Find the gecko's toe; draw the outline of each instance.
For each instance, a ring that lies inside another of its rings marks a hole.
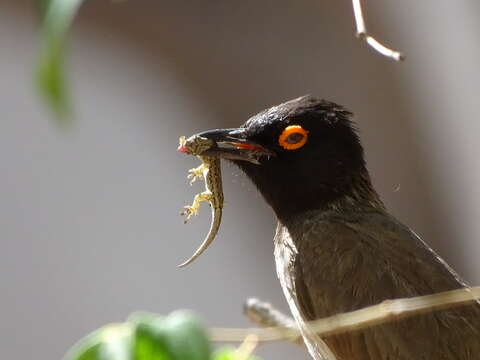
[[[191,206],[185,206],[184,209],[185,210],[181,212],[181,216],[182,215],[186,216],[186,220],[184,221],[188,221],[192,216],[197,215],[198,211],[195,207]]]

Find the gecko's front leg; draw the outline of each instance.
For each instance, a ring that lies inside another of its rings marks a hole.
[[[189,180],[190,178],[190,185],[191,185],[198,179],[203,179],[205,171],[209,169],[208,168],[207,166],[203,161],[202,164],[199,166],[188,171],[189,173],[187,177]]]
[[[198,214],[199,209],[202,202],[211,202],[213,197],[213,194],[209,191],[205,191],[195,196],[192,205],[184,207],[184,211],[181,212],[181,215],[187,216],[183,223],[185,223],[193,216]]]

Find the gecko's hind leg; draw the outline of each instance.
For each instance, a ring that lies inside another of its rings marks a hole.
[[[192,205],[184,207],[184,211],[181,212],[181,215],[187,216],[184,222],[185,223],[193,216],[198,214],[199,209],[202,202],[209,202],[213,199],[213,194],[209,191],[205,191],[195,196]]]
[[[204,171],[208,169],[204,163],[201,164],[201,165],[188,171],[189,173],[187,177],[189,180],[190,178],[190,185],[194,183],[197,179],[203,179],[204,177]]]

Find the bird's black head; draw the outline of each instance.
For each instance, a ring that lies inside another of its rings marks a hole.
[[[211,130],[198,134],[216,141],[217,146],[204,154],[229,159],[239,166],[256,185],[266,200],[272,207],[280,219],[287,219],[291,216],[310,210],[327,208],[336,206],[340,203],[373,202],[380,201],[371,186],[364,159],[363,150],[351,119],[351,113],[336,104],[308,96],[304,96],[266,110],[254,116],[239,128]]]

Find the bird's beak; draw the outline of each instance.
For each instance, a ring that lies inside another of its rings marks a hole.
[[[245,128],[229,128],[227,129],[217,129],[205,131],[195,135],[213,140],[216,144],[212,148],[202,153],[202,155],[237,161],[247,161],[252,163],[259,164],[259,159],[264,156],[270,157],[275,155],[275,153],[259,144],[248,139]],[[177,150],[181,152],[187,152],[181,145]]]

